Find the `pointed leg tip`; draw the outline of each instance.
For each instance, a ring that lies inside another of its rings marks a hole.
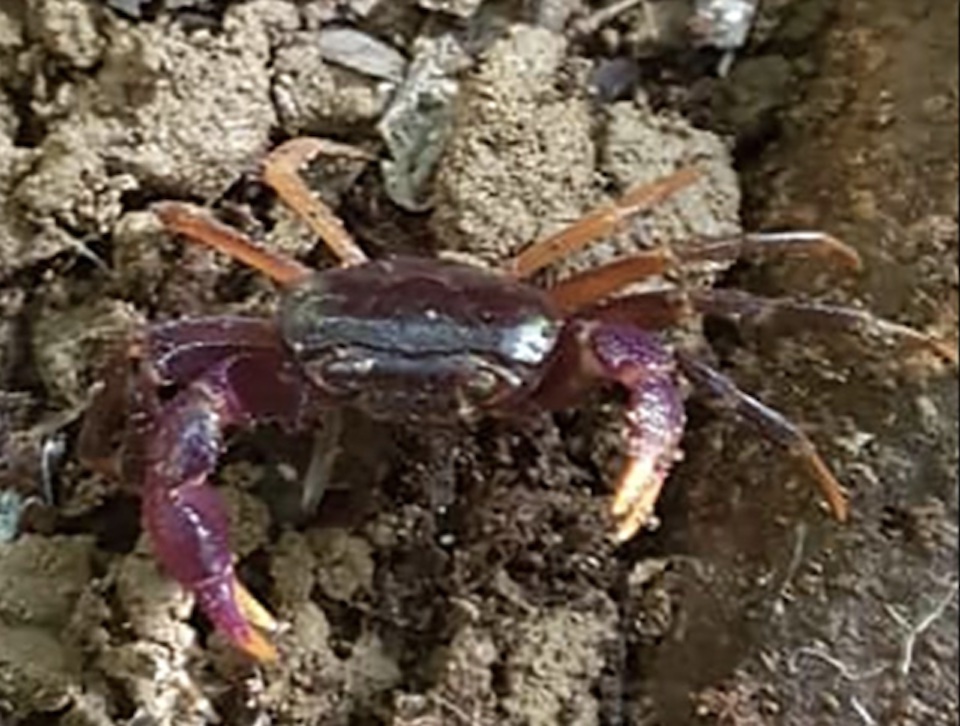
[[[846,523],[849,518],[849,505],[847,501],[844,497],[840,496],[839,498],[828,502],[831,512],[835,520],[842,524]]]
[[[617,523],[612,534],[612,539],[615,545],[621,545],[633,539],[637,534],[643,525],[643,522],[635,522],[630,519],[625,520]]]
[[[190,211],[190,207],[184,203],[172,201],[159,201],[153,203],[149,206],[149,210],[166,226],[172,226],[181,216]]]

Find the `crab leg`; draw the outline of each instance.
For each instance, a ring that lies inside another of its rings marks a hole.
[[[958,359],[956,344],[891,321],[880,318],[867,311],[842,306],[780,298],[766,298],[735,290],[712,288],[686,291],[678,288],[625,295],[605,301],[579,312],[583,316],[611,322],[632,323],[647,329],[662,329],[688,318],[697,313],[724,318],[738,325],[760,325],[773,327],[785,333],[807,330],[856,334],[879,340],[896,342],[928,350],[956,366]]]
[[[258,660],[274,660],[276,649],[259,630],[273,630],[276,622],[237,579],[228,542],[228,522],[222,499],[206,480],[215,468],[226,428],[269,419],[297,420],[304,404],[296,370],[276,351],[230,357],[213,366],[165,405],[146,445],[146,468],[142,516],[154,550],[166,571],[195,595],[197,602],[216,627],[233,643]]]
[[[733,381],[704,363],[686,354],[678,353],[677,359],[684,373],[689,380],[710,395],[718,408],[733,411],[755,426],[763,436],[781,445],[800,462],[817,483],[835,518],[842,522],[848,518],[848,505],[839,483],[819,454],[811,440],[799,429],[781,414],[737,388]]]
[[[956,345],[908,327],[878,317],[864,310],[815,302],[804,302],[788,299],[764,298],[740,291],[723,289],[693,291],[689,293],[693,306],[702,313],[722,317],[739,324],[769,325],[787,330],[824,330],[858,334],[868,338],[897,341],[909,345],[928,349],[953,364],[958,363]]]
[[[676,288],[629,294],[608,299],[579,311],[577,315],[610,323],[634,325],[647,330],[663,330],[690,318],[696,313],[689,297],[684,291]]]
[[[195,205],[178,202],[160,202],[151,207],[168,231],[184,235],[192,241],[209,246],[267,275],[281,285],[289,287],[305,279],[314,273],[311,269],[290,258],[264,249],[237,230],[220,222],[206,209]]]
[[[569,226],[556,233],[533,243],[505,264],[505,271],[519,278],[527,278],[547,265],[566,257],[589,244],[615,232],[624,221],[633,216],[649,209],[696,181],[700,173],[692,168],[684,168],[652,182],[635,186],[614,202],[594,209]]]
[[[574,275],[555,284],[549,291],[551,297],[564,311],[573,312],[600,300],[638,281],[682,268],[684,264],[707,261],[730,263],[746,257],[777,254],[795,254],[829,256],[841,265],[857,270],[860,266],[860,259],[856,251],[826,233],[811,231],[790,231],[773,233],[750,233],[702,239],[676,251],[660,248],[638,253]]]
[[[148,329],[144,339],[138,346],[142,349],[139,353],[146,361],[157,381],[163,384],[186,384],[194,380],[210,367],[228,358],[257,353],[277,353],[282,347],[275,322],[268,319],[237,316],[210,316],[155,324]]]
[[[588,350],[593,358],[591,367],[599,378],[617,381],[630,393],[626,417],[627,459],[616,485],[611,511],[616,523],[615,538],[621,542],[628,540],[651,519],[655,505],[670,469],[681,454],[680,443],[685,423],[684,409],[676,375],[676,365],[673,355],[655,336],[631,326],[602,324],[587,329]]]
[[[324,204],[319,200],[305,183],[300,174],[300,168],[317,155],[335,156],[363,160],[372,160],[372,156],[361,149],[327,140],[310,137],[298,137],[285,142],[271,152],[263,163],[263,179],[291,209],[297,213],[326,244],[331,251],[339,258],[343,267],[364,263],[368,258],[346,230],[341,220]]]
[[[280,346],[275,325],[264,319],[224,316],[163,323],[150,327],[140,336],[110,357],[100,376],[101,380],[91,400],[80,431],[77,444],[80,457],[91,468],[110,478],[139,482],[142,477],[142,453],[150,425],[160,410],[157,386],[167,384],[186,385],[212,366],[226,358],[252,352],[278,350]],[[116,432],[122,432],[122,438],[117,441]]]
[[[127,482],[140,481],[144,444],[152,422],[160,407],[155,381],[140,367],[134,350],[121,349],[111,355],[100,374],[98,383],[87,408],[77,440],[77,455],[87,466],[109,479]]]

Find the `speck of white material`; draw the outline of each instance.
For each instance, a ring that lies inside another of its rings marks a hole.
[[[757,8],[758,0],[697,0],[695,10],[695,18],[699,27],[703,28],[702,44],[725,50],[733,50],[743,46],[749,34]]]
[[[23,499],[18,493],[12,490],[0,491],[0,543],[6,543],[11,541],[15,538],[18,531],[20,516],[24,504]]]

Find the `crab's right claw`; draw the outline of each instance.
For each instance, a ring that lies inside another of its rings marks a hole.
[[[143,516],[155,553],[166,571],[196,597],[197,603],[216,628],[232,643],[258,661],[274,661],[277,656],[276,648],[263,633],[277,631],[277,622],[265,607],[257,601],[235,576],[233,558],[227,543],[227,519],[219,493],[210,486],[186,484],[173,491],[150,490],[144,499]]]

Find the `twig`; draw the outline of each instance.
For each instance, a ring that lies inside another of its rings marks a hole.
[[[788,590],[791,583],[803,561],[807,531],[807,526],[803,523],[799,523],[795,529],[795,537],[791,557],[781,581],[774,604],[774,612],[778,615],[782,614],[784,601],[788,600],[789,594]]]
[[[859,700],[855,695],[850,698],[850,704],[853,709],[862,720],[866,726],[877,726],[877,722],[862,703]]]
[[[633,8],[646,2],[646,0],[618,0],[609,5],[596,11],[585,18],[575,23],[574,29],[578,34],[585,35],[589,35],[595,32],[621,14]]]
[[[916,625],[912,625],[891,605],[885,603],[885,608],[890,616],[895,620],[898,625],[906,631],[906,636],[902,645],[902,655],[898,665],[898,671],[902,677],[908,676],[912,663],[914,650],[919,637],[941,617],[952,603],[960,589],[960,582],[953,582],[945,596],[940,599],[931,611],[920,620]]]
[[[458,720],[467,726],[478,726],[480,723],[476,716],[472,716],[466,712],[456,704],[441,694],[431,693],[430,698],[442,708],[449,712]]]
[[[803,647],[796,650],[791,659],[792,663],[792,667],[796,667],[796,661],[798,656],[803,655],[813,657],[822,661],[835,668],[844,679],[851,682],[856,682],[866,680],[875,677],[888,669],[889,665],[881,665],[865,671],[855,671],[846,664],[838,659],[816,648],[810,647]]]

